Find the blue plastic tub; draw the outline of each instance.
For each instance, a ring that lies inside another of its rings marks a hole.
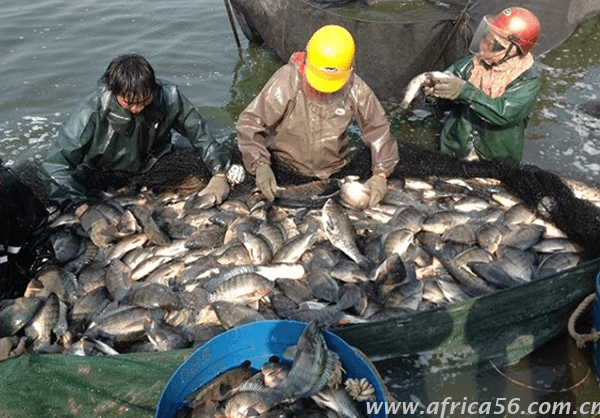
[[[596,331],[600,331],[600,272],[596,279],[596,300],[594,306],[593,313],[594,323],[594,327]],[[600,340],[596,340],[594,343],[594,362],[596,377],[600,383]]]
[[[155,414],[155,418],[173,418],[178,410],[187,403],[185,398],[198,388],[214,379],[220,374],[230,369],[238,367],[245,361],[251,361],[251,367],[257,370],[275,354],[283,361],[282,355],[287,348],[296,344],[306,324],[293,321],[273,320],[256,322],[231,329],[217,336],[196,350],[174,373],[165,387],[159,401]],[[339,356],[346,373],[345,378],[359,378],[366,377],[375,387],[376,402],[386,402],[385,393],[376,373],[364,359],[349,345],[333,333],[325,330],[324,335],[328,348],[336,352]],[[372,416],[380,418],[387,416],[381,407],[380,413]]]

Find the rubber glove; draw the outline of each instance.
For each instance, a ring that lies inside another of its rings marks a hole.
[[[371,177],[370,179],[365,182],[365,186],[370,190],[370,196],[369,207],[376,206],[383,198],[387,192],[387,182],[386,178],[380,175],[376,174]]]
[[[84,203],[77,207],[74,213],[77,217],[79,220],[83,215],[89,208],[89,206],[87,202]]]
[[[228,196],[230,191],[227,179],[225,175],[219,174],[215,174],[211,179],[208,184],[199,194],[202,195],[211,194],[214,198],[216,205],[221,204]]]
[[[458,77],[451,73],[449,78],[442,78],[435,84],[434,91],[434,96],[446,99],[455,100],[459,96],[461,91],[466,83],[466,81]]]
[[[273,172],[269,164],[261,164],[256,170],[255,174],[256,180],[256,185],[267,199],[270,202],[274,201],[274,194],[277,188],[276,180]]]

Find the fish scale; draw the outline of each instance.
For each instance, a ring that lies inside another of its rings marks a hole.
[[[56,228],[82,242],[85,251],[73,261],[39,271],[28,286],[29,303],[55,293],[61,301],[64,323],[57,327],[54,347],[76,346],[80,352],[102,353],[99,343],[108,345],[129,339],[142,343],[118,347],[130,351],[178,345],[177,336],[161,331],[164,324],[175,327],[189,336],[188,346],[196,346],[226,329],[255,320],[282,318],[309,322],[313,319],[338,326],[398,316],[414,308],[424,310],[492,292],[576,265],[584,255],[579,253],[547,259],[546,255],[565,253],[570,241],[547,242],[548,237],[567,237],[542,218],[537,218],[517,199],[511,199],[501,182],[487,179],[438,180],[409,178],[388,180],[388,192],[379,205],[363,210],[341,206],[336,199],[316,189],[317,198],[302,204],[307,189],[287,198],[297,207],[285,207],[260,200],[260,193],[239,193],[234,201],[204,210],[174,191],[158,195],[147,189],[135,195],[117,195],[110,198],[124,207],[115,211],[106,204],[95,206],[79,223],[72,217],[56,223]],[[2,304],[0,328],[22,321],[22,314]],[[110,264],[123,263],[133,270],[130,290],[127,280],[109,269]],[[401,230],[406,231],[407,241],[392,251],[385,243]],[[526,233],[542,231],[530,223],[545,228],[541,241],[530,246]],[[477,243],[453,234],[474,227]],[[263,258],[256,250],[262,243],[269,246],[274,258]],[[122,335],[106,321],[121,318]],[[357,283],[363,293],[348,287],[341,288],[345,281]],[[487,255],[471,259],[464,254],[487,251]],[[150,318],[151,311],[167,311],[162,318]],[[427,289],[419,289],[416,276],[427,281]],[[139,308],[128,323],[124,311]],[[250,285],[235,277],[243,274],[252,277]],[[154,345],[147,340],[152,329],[157,332]],[[194,331],[207,326],[213,327],[209,334]],[[95,336],[97,343],[78,342]],[[94,234],[81,234],[81,227]],[[100,333],[99,323],[108,329]],[[152,239],[147,238],[149,233],[158,234]]]
[[[52,329],[54,328],[58,320],[59,314],[59,298],[52,292],[41,307],[32,318],[24,329],[25,334],[30,342],[35,342],[37,345],[50,343]]]
[[[355,237],[355,233],[352,225],[342,207],[329,198],[323,207],[322,212],[322,220],[323,228],[327,237],[333,245],[339,249],[347,255],[359,265],[366,268],[370,269],[371,262],[361,253],[356,244]]]
[[[210,298],[211,302],[220,301],[225,301],[241,303],[246,303],[253,302],[258,300],[270,292],[274,286],[273,282],[255,273],[243,273],[232,277],[217,286],[214,292],[210,294]]]
[[[305,233],[297,235],[286,243],[273,255],[272,262],[275,263],[296,263],[300,258],[311,246],[317,232],[316,228],[312,227]]]
[[[411,231],[415,233],[421,230],[423,223],[426,218],[426,216],[423,212],[412,206],[409,206],[405,208],[398,208],[397,212],[394,215],[390,222],[396,228],[400,227]]]

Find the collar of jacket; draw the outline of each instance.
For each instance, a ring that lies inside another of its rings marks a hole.
[[[308,97],[317,99],[325,97],[327,94],[319,91],[315,89],[310,85],[306,79],[305,74],[305,62],[306,52],[297,52],[292,55],[290,61],[297,67],[303,90]]]
[[[100,99],[101,109],[103,113],[107,113],[108,112],[112,97],[112,92],[109,91],[106,85],[102,84],[100,86],[100,90],[99,95]]]

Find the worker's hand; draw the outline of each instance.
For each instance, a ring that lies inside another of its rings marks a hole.
[[[386,178],[378,174],[374,174],[370,179],[366,181],[365,186],[370,190],[370,196],[369,207],[376,206],[383,198],[387,192],[387,182]]]
[[[437,102],[438,98],[438,97],[435,96],[434,91],[434,86],[432,85],[423,85],[422,89],[425,99],[428,103],[433,103]]]
[[[209,194],[213,196],[216,205],[221,204],[228,196],[230,191],[227,179],[224,174],[215,174],[211,179],[208,184],[198,195],[205,195]]]
[[[450,74],[450,76],[446,78],[440,78],[437,82],[434,87],[434,96],[437,97],[446,99],[455,100],[460,94],[463,88],[466,83],[466,81],[460,78],[453,74]]]
[[[430,97],[434,95],[434,85],[424,85],[422,88],[423,93],[426,97]]]
[[[262,193],[270,202],[274,201],[274,194],[277,188],[276,180],[273,172],[269,164],[262,164],[257,167],[255,174],[256,180],[256,185]]]

